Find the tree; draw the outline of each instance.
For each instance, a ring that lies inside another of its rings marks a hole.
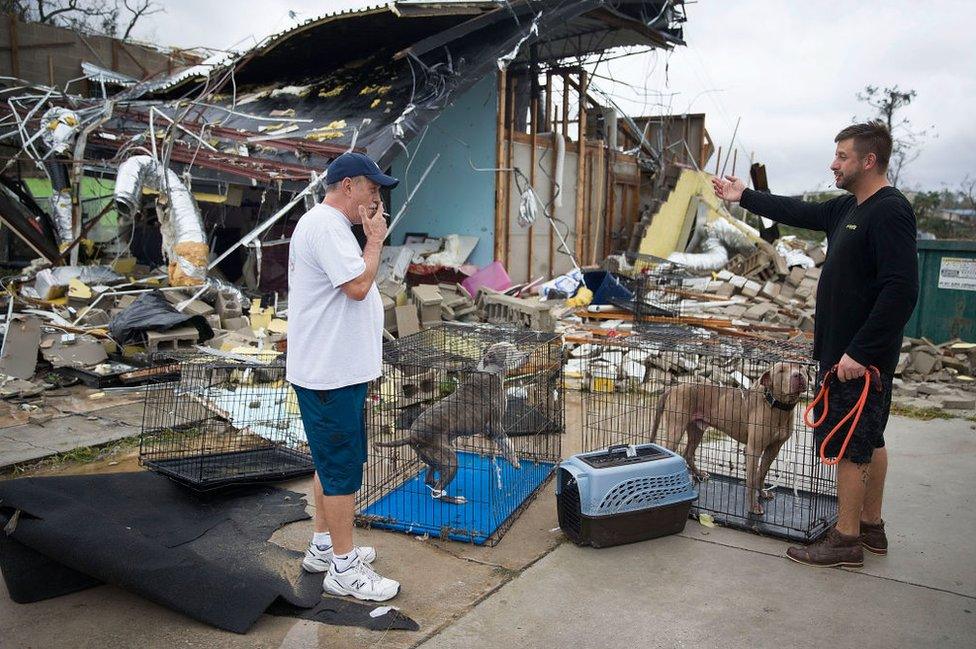
[[[0,11],[14,15],[21,20],[27,22],[37,22],[65,27],[79,31],[127,39],[138,22],[143,18],[164,11],[163,7],[152,0],[0,0]]]
[[[967,209],[976,210],[976,179],[967,173],[961,184],[959,194],[961,206]]]
[[[928,129],[915,130],[909,119],[901,116],[901,110],[911,104],[917,95],[915,90],[902,91],[898,86],[881,88],[877,86],[868,85],[856,95],[858,99],[872,106],[877,112],[877,117],[885,123],[893,138],[893,146],[888,173],[891,184],[897,186],[905,167],[919,157],[921,151],[919,146],[928,134]]]
[[[935,191],[924,192],[920,191],[915,194],[912,202],[912,206],[918,221],[927,221],[928,219],[935,218],[939,210],[944,207],[943,202],[943,196],[941,192]]]

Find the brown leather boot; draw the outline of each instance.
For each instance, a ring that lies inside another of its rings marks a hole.
[[[871,524],[860,521],[860,532],[859,541],[861,546],[865,549],[877,555],[886,555],[888,551],[888,542],[884,527],[883,519],[879,524]]]
[[[788,558],[802,564],[819,567],[835,567],[842,566],[859,567],[863,566],[863,551],[860,544],[860,537],[843,535],[833,527],[823,538],[805,547],[790,547],[786,553]]]

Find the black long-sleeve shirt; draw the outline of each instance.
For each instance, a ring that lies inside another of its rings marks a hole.
[[[918,281],[915,215],[908,200],[895,188],[885,186],[858,206],[854,195],[845,195],[818,204],[746,189],[739,203],[742,207],[756,214],[793,226],[822,231],[827,235],[828,247],[817,290],[814,356],[826,370],[837,363],[845,353],[862,365],[873,365],[890,376],[896,368],[905,325],[913,312],[918,294]]]

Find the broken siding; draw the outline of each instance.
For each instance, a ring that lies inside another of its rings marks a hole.
[[[391,238],[393,245],[401,245],[406,232],[424,232],[432,236],[458,234],[479,237],[479,242],[468,262],[480,267],[493,262],[495,173],[488,171],[476,171],[472,166],[484,169],[495,168],[496,113],[498,100],[496,75],[491,74],[462,95],[431,123],[421,142],[419,138],[409,147],[413,159],[407,174],[408,154],[400,153],[392,164],[392,172],[402,183],[392,191],[390,213],[395,214],[435,155],[440,155]]]

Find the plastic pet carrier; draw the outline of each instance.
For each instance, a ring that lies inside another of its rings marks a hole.
[[[565,534],[576,544],[604,547],[640,541],[681,532],[688,518],[692,502],[698,497],[691,481],[685,459],[656,444],[638,445],[619,445],[603,450],[575,455],[560,463],[556,476],[556,493],[559,524]]]

